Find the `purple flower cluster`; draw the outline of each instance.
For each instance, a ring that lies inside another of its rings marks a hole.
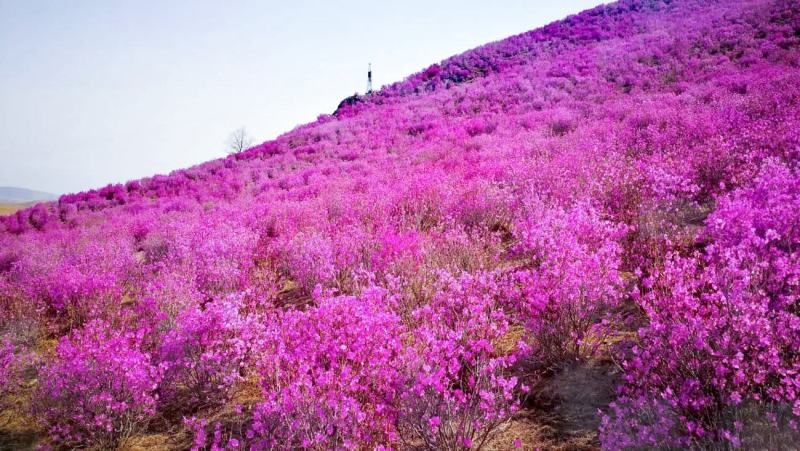
[[[241,313],[241,303],[234,299],[222,299],[208,304],[202,310],[193,306],[180,312],[176,318],[174,328],[164,335],[157,350],[157,359],[163,372],[160,394],[162,403],[170,404],[184,410],[218,404],[228,400],[235,383],[243,379],[244,368],[252,354],[252,348],[259,340],[256,320]]]
[[[402,392],[405,354],[402,341],[404,332],[400,318],[389,309],[392,301],[380,290],[369,290],[359,298],[343,296],[322,300],[318,308],[307,312],[288,312],[280,315],[266,340],[266,346],[258,365],[265,400],[255,408],[252,428],[246,438],[253,441],[256,447],[340,448],[353,449],[396,441],[395,423],[398,412],[397,400]]]
[[[519,235],[517,252],[530,261],[532,267],[515,272],[513,276],[515,286],[509,297],[534,339],[534,350],[543,365],[548,365],[590,358],[595,354],[607,332],[602,321],[606,314],[618,304],[624,291],[619,271],[621,264],[621,247],[619,243],[627,229],[601,218],[594,209],[586,205],[577,205],[568,210],[547,208],[535,197],[524,206],[525,215],[517,226]]]
[[[717,210],[707,218],[706,238],[709,243],[702,252],[688,257],[670,256],[661,267],[643,281],[642,291],[637,294],[649,321],[639,332],[639,341],[624,364],[626,371],[621,398],[614,407],[614,414],[604,420],[603,434],[606,442],[656,444],[666,437],[684,446],[703,440],[724,441],[738,447],[748,439],[743,428],[747,426],[737,413],[746,407],[757,405],[786,417],[787,426],[797,433],[800,414],[800,326],[797,301],[800,294],[800,214],[800,175],[779,163],[767,161],[761,173],[749,187],[736,190],[720,199]],[[771,421],[776,429],[782,427],[775,421]]]
[[[0,386],[33,388],[32,414],[55,445],[107,448],[165,425],[193,437],[195,449],[378,448],[478,449],[490,444],[521,407],[527,387],[569,365],[613,356],[622,371],[617,400],[603,411],[598,443],[608,449],[655,447],[714,447],[776,448],[797,439],[800,414],[800,221],[800,6],[792,0],[623,0],[456,56],[368,96],[349,99],[338,111],[240,153],[168,174],[65,196],[0,219]]]
[[[92,443],[102,447],[113,447],[122,439],[142,430],[155,412],[158,396],[156,390],[163,374],[153,363],[150,355],[141,349],[144,338],[140,333],[120,333],[110,324],[96,320],[90,322],[83,328],[60,341],[56,351],[57,357],[42,370],[33,408],[35,414],[43,423],[54,440],[64,444]]]
[[[429,304],[414,311],[411,316],[416,329],[412,336],[411,356],[408,365],[411,376],[401,398],[400,433],[405,445],[422,443],[429,449],[470,449],[474,446],[480,448],[506,419],[518,409],[517,392],[524,389],[509,369],[525,348],[516,349],[504,356],[496,349],[496,342],[508,331],[509,321],[506,314],[498,305],[497,294],[502,291],[495,274],[479,273],[473,276],[463,276],[457,279],[444,276],[438,291]]]

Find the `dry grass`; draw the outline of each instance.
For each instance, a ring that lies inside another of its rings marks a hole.
[[[313,299],[295,282],[291,280],[286,280],[282,288],[277,294],[277,300],[276,304],[280,307],[285,308],[293,308],[303,310],[308,306],[313,304]]]
[[[2,410],[0,410],[0,450],[34,450],[43,435],[41,430],[33,418],[28,414],[30,402],[30,391],[26,390],[20,393],[7,396],[1,401],[4,405]]]
[[[36,421],[31,415],[31,399],[38,382],[34,373],[25,369],[22,374],[22,380],[0,400],[0,450],[35,450],[44,437],[44,432]],[[41,343],[42,350],[46,350],[50,343]]]
[[[505,356],[511,354],[517,347],[524,334],[525,330],[523,326],[519,325],[512,325],[507,332],[493,343],[496,355],[501,356]]]
[[[169,451],[185,449],[187,444],[175,440],[175,437],[161,433],[154,434],[138,435],[125,440],[118,448],[125,451]]]
[[[489,442],[485,448],[486,451],[493,451],[522,450],[529,451],[543,449],[554,449],[554,438],[557,432],[547,419],[536,413],[531,411],[523,411],[513,417],[506,427],[493,439]],[[519,448],[515,447],[515,442],[519,444]]]
[[[30,206],[30,204],[10,204],[0,203],[0,216],[12,214],[19,210]]]
[[[600,421],[599,409],[604,409],[613,398],[617,376],[615,367],[606,363],[590,362],[574,364],[566,367],[542,380],[532,389],[531,396],[523,403],[523,407],[485,448],[488,451],[511,450],[591,450],[600,449],[596,431]]]

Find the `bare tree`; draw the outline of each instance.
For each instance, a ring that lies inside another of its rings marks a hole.
[[[228,153],[231,154],[238,153],[249,148],[253,144],[253,140],[251,136],[247,132],[246,128],[242,127],[243,128],[238,129],[231,134],[228,139]]]

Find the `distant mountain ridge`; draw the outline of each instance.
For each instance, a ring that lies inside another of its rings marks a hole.
[[[0,186],[0,203],[26,203],[30,202],[55,200],[59,197],[54,194],[46,192],[17,187]]]

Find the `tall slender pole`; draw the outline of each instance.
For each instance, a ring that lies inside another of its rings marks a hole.
[[[371,63],[369,63],[368,70],[368,78],[366,94],[371,94],[373,90],[372,83],[372,76]]]

